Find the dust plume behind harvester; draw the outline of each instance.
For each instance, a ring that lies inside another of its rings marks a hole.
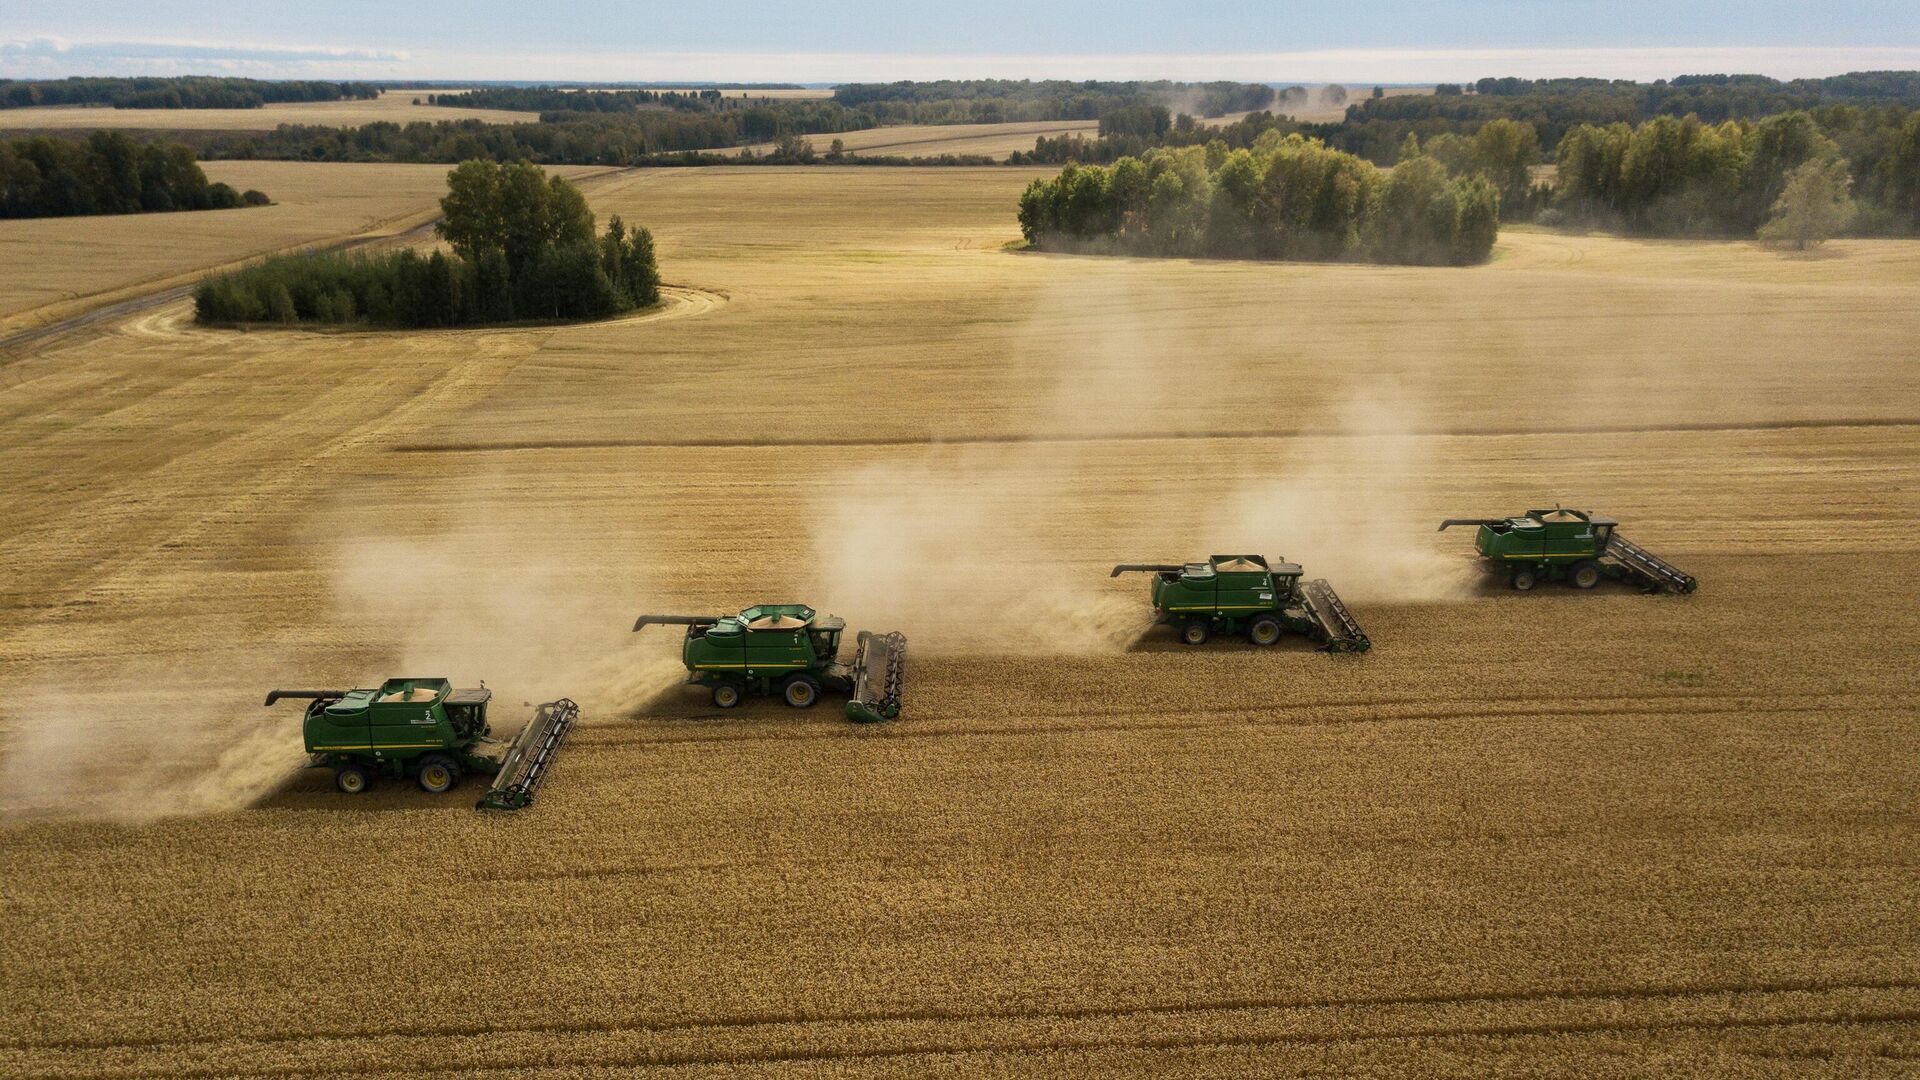
[[[1365,652],[1371,642],[1328,582],[1323,579],[1303,581],[1303,567],[1282,561],[1270,564],[1260,555],[1215,555],[1205,562],[1181,564],[1123,564],[1113,567],[1111,578],[1130,572],[1152,573],[1151,596],[1157,622],[1173,625],[1183,643],[1201,645],[1217,634],[1243,633],[1255,645],[1272,646],[1288,631],[1307,636],[1327,652]]]
[[[1476,525],[1476,550],[1492,569],[1505,574],[1512,589],[1528,591],[1542,580],[1563,580],[1578,589],[1592,589],[1605,576],[1639,585],[1646,592],[1692,593],[1698,586],[1696,579],[1618,534],[1617,520],[1594,513],[1557,507],[1553,509],[1533,509],[1518,517],[1477,519],[1445,519],[1439,526],[1441,532],[1455,525]]]
[[[580,712],[569,698],[543,703],[511,743],[491,738],[487,715],[492,693],[488,688],[456,689],[445,678],[395,678],[377,688],[345,690],[273,690],[266,696],[266,707],[286,698],[308,700],[302,728],[310,767],[334,769],[336,787],[349,794],[363,793],[377,777],[415,780],[423,790],[437,794],[452,789],[467,771],[492,776],[494,781],[475,808],[513,810],[529,805]]]
[[[707,687],[717,708],[737,707],[746,694],[778,695],[795,708],[811,708],[823,689],[849,694],[845,715],[858,723],[897,719],[901,709],[906,643],[902,633],[859,632],[852,661],[844,664],[837,660],[846,622],[802,604],[773,604],[749,607],[734,616],[641,615],[633,625],[636,632],[649,625],[684,625],[683,660],[688,672],[687,683]]]

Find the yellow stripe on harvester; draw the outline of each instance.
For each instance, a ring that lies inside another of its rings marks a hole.
[[[1254,610],[1268,610],[1272,606],[1268,604],[1256,604],[1254,605],[1206,605],[1172,606],[1167,609],[1171,611]]]
[[[436,742],[425,744],[379,744],[365,745],[357,744],[334,746],[316,746],[311,749],[314,751],[350,750],[385,749],[416,748],[441,748],[443,744]]]

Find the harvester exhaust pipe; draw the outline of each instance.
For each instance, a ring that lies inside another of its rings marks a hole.
[[[1116,578],[1125,572],[1179,572],[1185,569],[1181,564],[1121,564],[1115,566],[1110,574],[1110,578]]]
[[[637,632],[647,625],[681,625],[692,626],[713,625],[719,622],[719,617],[713,616],[653,615],[642,615],[634,622],[633,631]]]
[[[293,690],[275,689],[268,693],[264,703],[264,707],[272,707],[278,700],[288,699],[311,700],[330,700],[344,697],[348,691],[340,690]]]
[[[579,706],[571,700],[565,698],[539,705],[533,717],[511,743],[491,788],[476,804],[476,809],[517,810],[531,804],[535,793],[564,740],[579,716]]]

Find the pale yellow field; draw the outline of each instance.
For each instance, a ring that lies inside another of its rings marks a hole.
[[[0,1072],[68,1076],[434,1073],[911,1076],[1205,1075],[1900,1076],[1920,1054],[1920,779],[1920,634],[1906,580],[1920,567],[1919,243],[1857,240],[1799,259],[1740,244],[1654,243],[1508,229],[1491,266],[1450,270],[1044,257],[1005,251],[1026,169],[747,168],[629,172],[591,185],[594,208],[652,227],[672,294],[659,312],[592,326],[403,335],[203,331],[163,308],[1,367],[0,714],[0,971],[17,1006],[0,1012]],[[501,819],[394,783],[354,801],[298,763],[297,708],[259,709],[269,686],[359,684],[393,673],[487,680],[510,728],[531,701],[570,693],[587,713],[533,809]],[[722,714],[678,681],[677,637],[627,629],[641,610],[705,612],[795,598],[912,639],[904,718],[872,729],[762,701]],[[1296,559],[1340,588],[1376,645],[1358,658],[1221,643],[1193,651],[1146,632],[1145,583],[1105,569],[1241,549]],[[1597,507],[1704,582],[1691,598],[1489,588],[1436,520],[1554,503]]]
[[[270,206],[220,211],[0,220],[0,330],[41,324],[140,286],[190,282],[208,268],[263,253],[367,233],[394,233],[425,223],[435,215],[449,166],[437,165],[215,161],[202,165],[209,178],[240,190],[261,189],[275,201]],[[554,171],[577,178],[603,171],[589,167],[561,167]]]
[[[133,129],[183,131],[270,130],[282,124],[348,127],[383,121],[403,124],[411,122],[472,119],[490,123],[533,122],[539,113],[488,109],[471,109],[425,104],[429,94],[459,94],[462,89],[443,90],[389,90],[372,100],[321,102],[273,103],[254,109],[115,109],[110,107],[52,106],[0,110],[0,130],[18,133],[58,129]]]
[[[945,154],[986,154],[1000,159],[1015,151],[1032,151],[1037,138],[1077,133],[1093,139],[1097,134],[1098,122],[1065,120],[962,125],[900,125],[837,133],[807,136],[819,153],[826,153],[834,139],[840,139],[847,153],[909,157],[930,157]],[[763,154],[775,148],[772,142],[749,146],[754,153]]]

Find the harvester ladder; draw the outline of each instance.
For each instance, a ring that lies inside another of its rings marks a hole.
[[[1615,532],[1611,535],[1602,555],[1621,567],[1629,577],[1654,590],[1687,593],[1693,591],[1697,584],[1695,579]]]
[[[1333,652],[1364,651],[1370,648],[1370,641],[1346,606],[1325,579],[1313,579],[1302,584],[1301,591],[1309,614],[1326,635],[1326,649]]]

